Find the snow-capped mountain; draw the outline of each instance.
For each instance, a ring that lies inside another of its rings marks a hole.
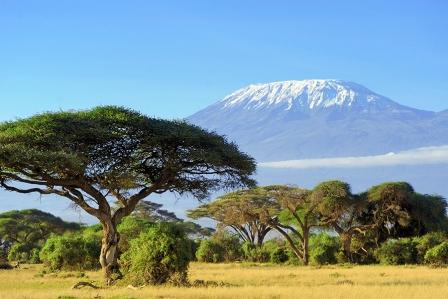
[[[372,107],[395,108],[397,104],[373,92],[362,86],[355,83],[336,80],[303,80],[301,81],[290,81],[276,82],[264,84],[256,84],[240,89],[228,96],[224,98],[221,102],[225,108],[239,107],[243,109],[268,109],[276,106],[281,107],[285,110],[314,110],[325,109],[333,107],[349,107],[361,109],[368,109]]]
[[[219,101],[189,117],[190,122],[225,135],[239,144],[242,149],[253,155],[261,161],[318,157],[353,156],[379,154],[421,147],[448,144],[448,115],[446,111],[439,113],[415,109],[401,105],[356,83],[338,80],[301,80],[249,85],[232,93]]]

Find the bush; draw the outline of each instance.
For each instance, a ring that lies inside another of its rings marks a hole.
[[[240,260],[242,256],[242,250],[240,241],[238,237],[229,233],[225,231],[218,231],[210,238],[223,249],[223,262],[232,262]]]
[[[199,246],[196,251],[196,257],[199,262],[213,263],[217,263],[225,261],[224,260],[224,249],[221,245],[217,244],[214,240],[206,239],[201,241]]]
[[[141,233],[139,237],[130,241],[130,248],[121,256],[120,261],[126,279],[135,285],[152,284],[162,284],[169,281],[183,283],[187,282],[187,272],[189,263],[192,257],[191,250],[191,242],[186,236],[185,232],[178,225],[167,223],[160,223]]]
[[[52,270],[82,270],[95,269],[99,268],[99,258],[101,247],[101,241],[97,235],[93,234],[87,234],[83,235],[79,234],[72,234],[70,235],[57,236],[55,235],[51,236],[46,242],[40,253],[40,259]]]
[[[425,263],[437,265],[444,265],[448,263],[448,242],[446,241],[428,250],[425,255],[424,259]]]
[[[271,258],[271,254],[265,246],[257,246],[247,242],[243,244],[242,249],[244,256],[245,260],[251,262],[255,262],[264,263],[269,262]]]
[[[241,259],[242,253],[242,249],[238,237],[230,234],[224,231],[218,231],[209,239],[202,240],[199,245],[196,251],[196,257],[198,261],[203,262],[215,263],[224,262],[231,262],[236,261]]]
[[[416,247],[417,243],[413,240],[409,238],[402,238],[397,240],[389,240],[383,243],[380,248],[376,250],[375,255],[379,262],[383,264],[394,265],[411,264],[415,264],[417,261],[417,251]]]
[[[364,234],[357,234],[353,235],[350,248],[351,252],[350,262],[358,264],[372,264],[377,262],[374,252],[378,248],[377,241],[377,236],[375,231],[369,231]],[[347,257],[341,255],[338,260],[345,262],[349,262]]]
[[[142,232],[147,230],[154,225],[154,224],[144,219],[139,218],[132,216],[124,217],[122,221],[118,226],[117,229],[120,235],[119,246],[119,250],[121,253],[125,252],[129,249],[130,245],[129,244],[130,240],[137,238],[140,234]]]
[[[14,268],[9,264],[8,260],[2,257],[0,257],[0,270],[9,270]]]
[[[428,250],[442,243],[447,240],[447,237],[445,233],[439,232],[431,232],[421,237],[417,238],[414,239],[417,244],[416,246],[417,252],[417,262],[422,264],[425,260],[425,256]]]
[[[8,255],[8,260],[11,261],[18,261],[22,263],[26,263],[35,264],[40,263],[39,255],[40,249],[35,247],[34,248],[32,244],[21,244],[15,243],[10,249]]]
[[[281,264],[286,262],[290,259],[289,258],[287,251],[284,247],[278,247],[272,251],[270,255],[270,261],[273,263],[277,264]]]
[[[310,249],[310,262],[314,264],[320,265],[327,264],[334,264],[338,262],[337,257],[338,252],[340,249],[340,243],[338,238],[330,235],[326,233],[319,233],[319,234],[311,236],[309,245]]]

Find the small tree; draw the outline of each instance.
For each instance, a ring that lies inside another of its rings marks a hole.
[[[246,154],[240,152],[235,144],[227,142],[222,136],[204,130],[181,121],[169,121],[147,117],[134,111],[118,107],[106,106],[85,111],[46,113],[0,125],[0,186],[9,191],[21,193],[55,194],[66,198],[85,211],[98,219],[103,228],[103,235],[100,261],[107,284],[112,283],[112,273],[119,273],[117,248],[120,237],[116,227],[122,218],[131,214],[140,201],[152,194],[170,191],[182,194],[188,193],[200,199],[207,197],[210,191],[226,188],[252,186],[255,182],[249,177],[255,170],[254,160]],[[120,207],[114,211],[109,202],[114,200],[119,202]]]

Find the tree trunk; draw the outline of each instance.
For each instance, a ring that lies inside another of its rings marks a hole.
[[[303,250],[303,261],[304,265],[308,265],[309,263],[309,229],[307,228],[305,229],[303,229],[303,242],[302,246]]]
[[[351,249],[351,234],[345,233],[344,234],[340,234],[340,238],[342,243],[344,255],[349,262],[352,262]]]
[[[275,227],[275,228],[279,233],[283,235],[289,244],[291,249],[293,250],[293,252],[299,260],[303,260],[303,256],[299,249],[294,243],[294,242],[288,234],[280,228],[279,227]]]
[[[117,279],[121,277],[118,264],[118,250],[119,234],[117,231],[116,224],[110,220],[108,221],[102,222],[103,230],[103,234],[101,251],[100,256],[100,262],[103,272],[106,284],[110,285]]]

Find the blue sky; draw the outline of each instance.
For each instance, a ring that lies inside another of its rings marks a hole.
[[[236,89],[251,83],[296,79],[321,78],[334,78],[355,81],[406,105],[432,110],[448,110],[448,1],[191,1],[68,1],[56,0],[50,1],[0,0],[0,121],[48,110],[71,109],[82,109],[101,104],[115,104],[129,106],[150,115],[171,118],[185,117],[221,98]]]

